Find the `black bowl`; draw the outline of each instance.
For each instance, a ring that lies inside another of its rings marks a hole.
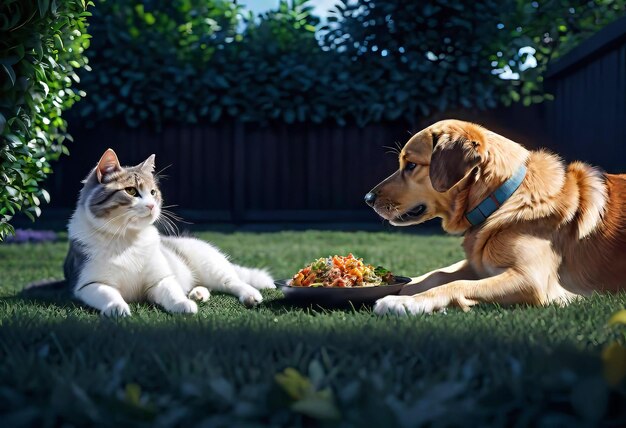
[[[412,280],[408,277],[394,276],[394,283],[385,285],[356,287],[301,287],[289,285],[290,279],[276,280],[275,284],[284,294],[286,299],[295,303],[306,303],[317,304],[321,306],[339,306],[351,304],[355,306],[363,304],[370,304],[385,296],[398,294],[403,287]]]

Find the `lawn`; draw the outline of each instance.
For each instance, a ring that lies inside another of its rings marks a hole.
[[[136,426],[391,426],[623,426],[626,422],[626,390],[623,385],[609,386],[603,376],[602,350],[610,341],[625,341],[625,330],[605,324],[612,313],[626,306],[626,295],[596,296],[563,308],[545,308],[481,306],[467,313],[457,311],[409,318],[377,317],[368,308],[337,310],[295,307],[284,304],[278,291],[264,292],[265,302],[257,309],[247,310],[232,296],[215,295],[192,317],[171,316],[148,304],[132,305],[133,317],[118,321],[102,319],[93,311],[52,292],[32,299],[17,295],[26,283],[44,278],[59,278],[67,241],[46,244],[0,245],[0,416],[4,426],[68,426],[132,424]],[[199,235],[223,248],[237,263],[269,267],[276,278],[289,276],[305,262],[322,255],[352,252],[401,274],[414,275],[461,259],[460,237],[373,232],[353,233],[310,231],[254,234],[204,232]]]

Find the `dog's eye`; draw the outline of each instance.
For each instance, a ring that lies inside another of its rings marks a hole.
[[[411,171],[415,169],[417,165],[416,164],[411,162],[407,162],[405,166],[405,170],[410,171]]]

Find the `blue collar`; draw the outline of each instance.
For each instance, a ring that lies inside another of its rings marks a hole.
[[[519,187],[525,177],[527,169],[525,165],[522,165],[514,174],[497,189],[483,200],[478,206],[465,214],[466,218],[472,226],[476,226],[482,223],[502,205]]]

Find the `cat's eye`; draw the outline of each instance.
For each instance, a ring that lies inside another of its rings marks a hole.
[[[153,196],[156,194],[156,190],[154,189],[152,189],[150,193],[151,193],[152,197]]]
[[[407,162],[405,166],[405,170],[410,171],[411,171],[415,169],[417,165],[416,164],[411,162]]]
[[[138,194],[137,189],[134,187],[128,187],[126,188],[125,189],[126,193],[127,193],[132,196],[137,196]]]

